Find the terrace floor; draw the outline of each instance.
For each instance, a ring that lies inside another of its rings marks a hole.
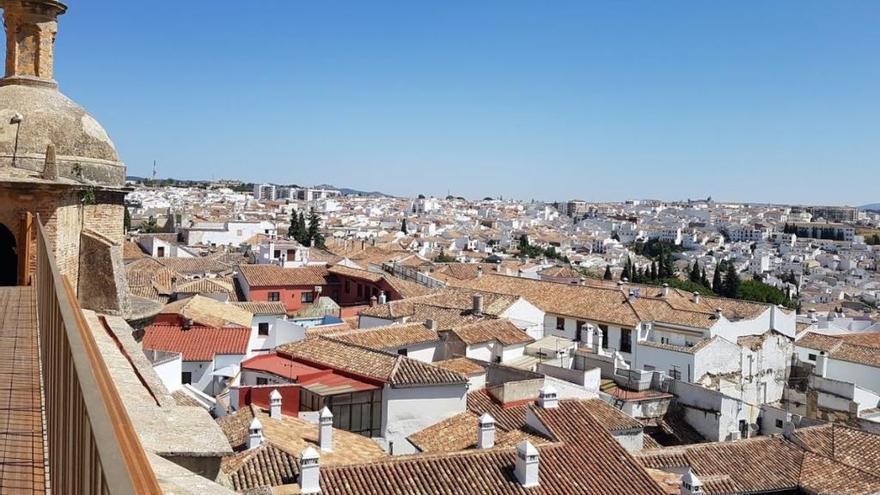
[[[39,365],[39,345],[37,339],[37,318],[35,293],[33,287],[0,287],[0,494],[13,493],[32,494],[46,492],[46,472]]]

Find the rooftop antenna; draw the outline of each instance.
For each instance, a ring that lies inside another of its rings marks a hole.
[[[153,162],[152,177],[152,181],[155,181],[157,176],[157,162],[155,159]]]

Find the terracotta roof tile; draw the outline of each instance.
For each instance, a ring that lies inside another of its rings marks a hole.
[[[154,324],[146,327],[142,344],[144,349],[181,353],[183,361],[211,361],[216,354],[246,354],[251,331],[251,329],[238,327],[224,328],[210,327],[195,325],[187,330],[178,325]]]
[[[311,266],[296,268],[283,268],[279,266],[269,264],[253,265],[243,264],[239,266],[239,270],[249,286],[254,287],[304,286],[326,285],[331,283],[328,277],[329,273],[325,266]]]

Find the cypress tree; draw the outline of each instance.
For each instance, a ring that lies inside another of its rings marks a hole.
[[[301,210],[297,218],[297,223],[296,232],[298,233],[298,237],[294,237],[297,241],[304,245],[308,244],[307,232],[304,213]]]
[[[620,276],[620,280],[623,280],[624,278],[628,278],[629,270],[630,270],[630,266],[631,260],[630,262],[629,256],[625,262],[624,268],[622,271]]]
[[[606,265],[606,268],[603,277],[604,280],[612,280],[613,278],[612,272],[610,266],[611,265]]]
[[[124,211],[124,230],[126,233],[131,230],[131,218],[129,210],[127,205],[126,204]]]
[[[733,263],[728,263],[727,265],[723,287],[723,292],[726,297],[736,297],[738,293],[740,284],[741,282],[736,269]]]
[[[723,289],[722,284],[722,275],[721,277],[722,269],[722,263],[719,262],[714,272],[712,284],[712,288],[715,293],[720,295]]]
[[[402,221],[401,226],[401,233],[402,231],[405,235],[408,231],[407,226],[407,221],[405,217]]]
[[[652,281],[656,281],[658,278],[657,266],[656,261],[652,261],[650,269],[650,277]]]
[[[700,283],[700,268],[698,262],[694,260],[694,263],[691,269],[689,276],[689,280],[694,283]]]
[[[307,233],[309,242],[314,244],[317,247],[323,247],[324,243],[323,235],[320,232],[320,219],[313,208],[310,209],[308,224],[308,229]]]
[[[703,267],[701,271],[700,282],[703,285],[710,288],[710,284],[708,279],[707,278],[705,267]]]

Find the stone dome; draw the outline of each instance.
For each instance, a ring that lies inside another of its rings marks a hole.
[[[21,84],[0,85],[0,168],[13,166],[19,169],[43,171],[47,145],[51,144],[55,146],[59,175],[102,185],[122,186],[125,179],[125,167],[120,161],[113,143],[104,128],[80,106],[54,88]]]

